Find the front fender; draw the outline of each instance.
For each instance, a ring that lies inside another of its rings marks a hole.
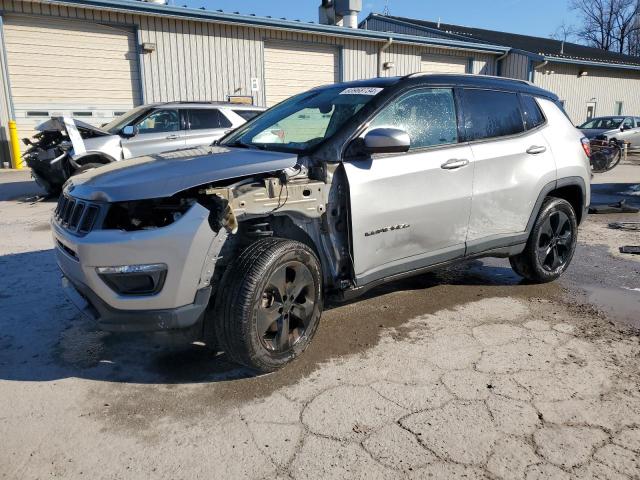
[[[99,163],[106,164],[118,161],[111,156],[100,151],[88,151],[80,155],[75,155],[70,156],[69,160],[74,168],[78,168],[83,165],[87,163]]]

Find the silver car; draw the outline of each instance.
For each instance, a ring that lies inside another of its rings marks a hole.
[[[159,332],[203,341],[226,352],[232,360],[264,372],[276,370],[300,354],[315,335],[325,301],[349,300],[378,285],[466,259],[489,256],[509,258],[514,271],[531,282],[549,282],[559,277],[569,266],[575,250],[579,225],[590,202],[589,142],[569,121],[555,95],[521,81],[478,76],[414,74],[406,77],[384,78],[319,87],[280,103],[211,146],[173,152],[116,163],[70,179],[51,221],[57,259],[66,292],[78,307],[108,331]]]
[[[149,155],[178,149],[210,144],[262,112],[265,108],[222,102],[171,102],[140,106],[129,111],[102,127],[96,127],[78,120],[62,117],[55,117],[37,127],[38,133],[33,141],[26,139],[25,143],[30,146],[24,155],[36,181],[50,193],[58,193],[66,180],[72,175],[110,163],[143,155]]]
[[[608,117],[597,117],[586,122],[578,127],[588,139],[592,139],[599,137],[608,140],[613,140],[624,141],[630,143],[632,147],[640,147],[640,117],[626,116],[610,116]]]

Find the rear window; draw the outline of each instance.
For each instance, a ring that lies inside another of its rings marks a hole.
[[[464,126],[467,140],[471,141],[513,135],[524,131],[524,126],[519,99],[517,94],[488,90],[465,89],[464,98]]]
[[[522,95],[523,115],[526,129],[529,130],[533,129],[545,123],[545,118],[539,106],[534,97],[527,95]]]
[[[246,121],[248,121],[254,118],[263,112],[256,110],[246,110],[242,109],[244,110],[232,110],[233,112],[241,117]]]
[[[218,109],[190,109],[188,112],[190,130],[226,128],[231,127],[231,123]]]

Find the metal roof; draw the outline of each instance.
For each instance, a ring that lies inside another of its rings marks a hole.
[[[372,13],[367,19],[374,18],[413,26],[426,32],[449,36],[454,39],[481,42],[486,42],[505,46],[542,57],[546,60],[567,63],[575,63],[596,66],[604,66],[618,68],[640,69],[640,57],[636,57],[573,43],[552,39],[462,26],[401,17],[387,16]]]
[[[472,40],[462,40],[450,38],[432,38],[387,32],[381,32],[320,24],[295,20],[279,19],[194,8],[163,5],[134,0],[48,0],[48,4],[93,8],[130,13],[223,23],[311,33],[339,37],[346,37],[379,41],[387,41],[390,37],[397,43],[430,46],[496,53],[506,53],[510,48],[499,45],[494,45]]]

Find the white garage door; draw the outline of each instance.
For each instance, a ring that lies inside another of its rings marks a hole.
[[[463,74],[467,72],[468,59],[464,57],[456,57],[440,55],[423,55],[421,63],[421,72],[432,73],[450,73]]]
[[[265,88],[267,105],[271,106],[291,96],[305,91],[317,86],[339,82],[339,56],[338,49],[334,47],[318,45],[299,45],[268,43],[265,46]]]
[[[141,102],[136,40],[134,30],[80,21],[23,16],[6,16],[4,28],[10,83],[18,129],[21,137],[32,136],[34,127],[53,115],[70,115],[96,126],[112,120],[114,115],[127,110]]]

